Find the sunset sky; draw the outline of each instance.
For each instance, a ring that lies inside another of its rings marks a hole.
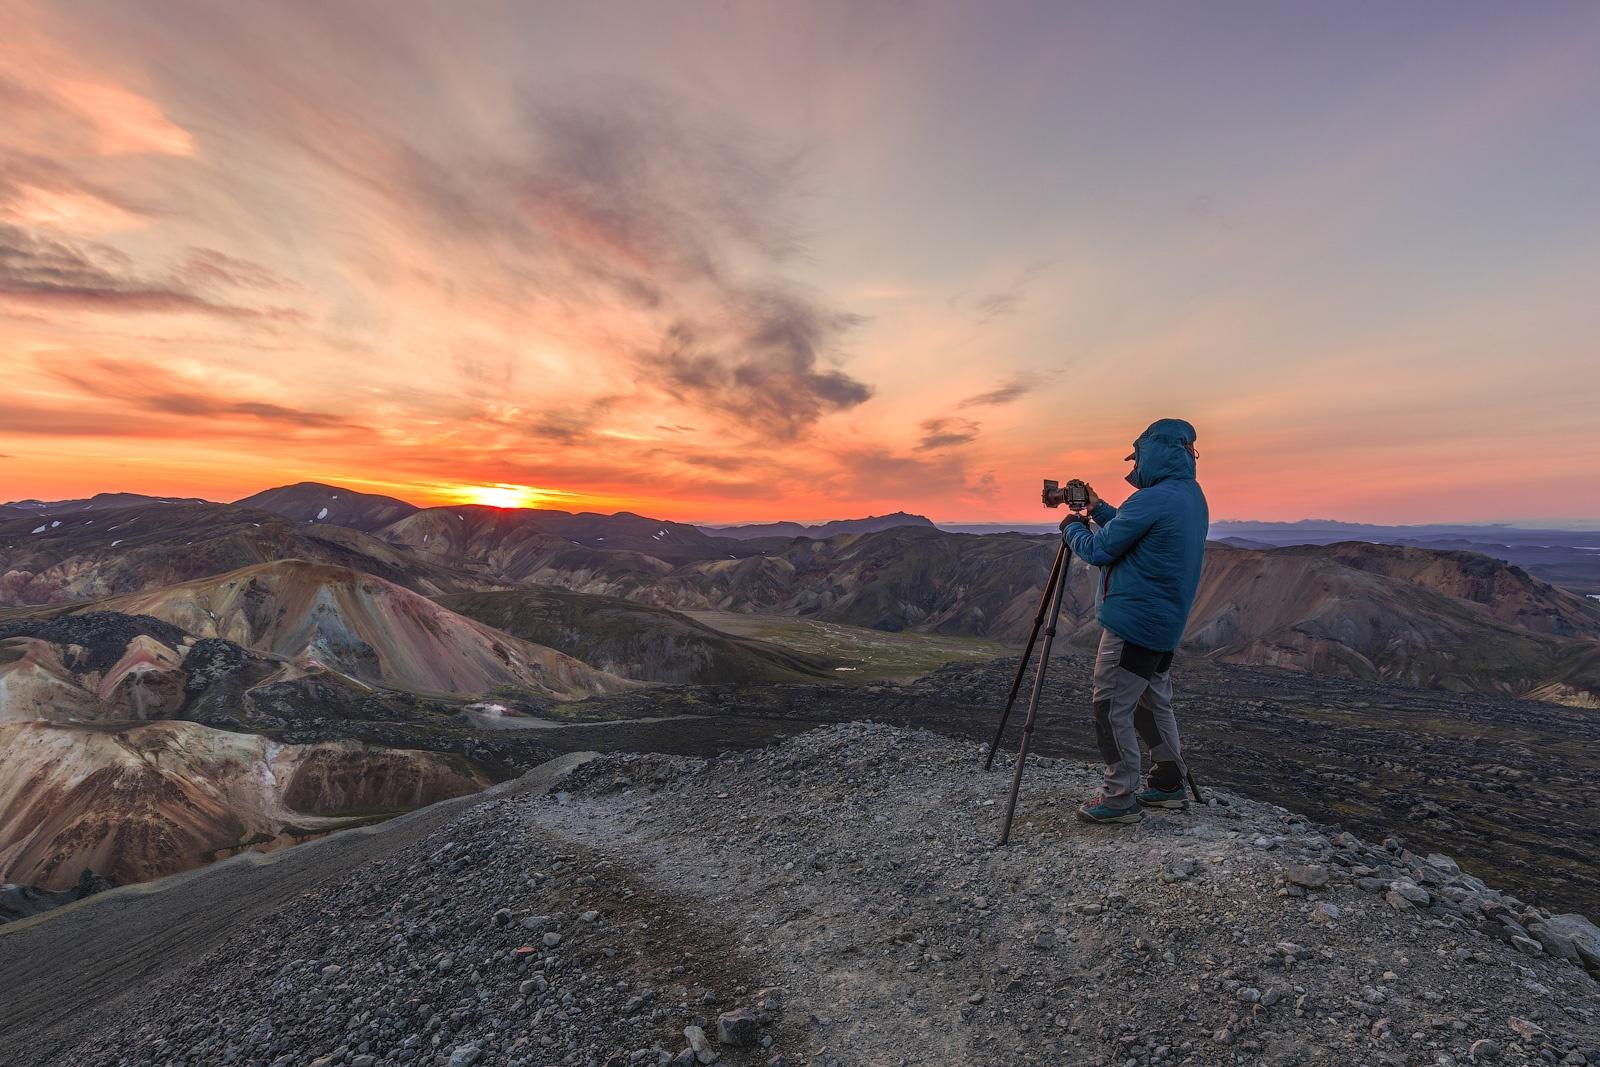
[[[1600,521],[1600,4],[1199,4],[160,2],[0,2],[0,500],[126,491],[228,498],[307,478],[429,503],[485,496],[572,509],[633,510],[683,520],[818,519],[907,508],[943,521],[1039,519],[1039,478],[1083,476],[1120,500],[1128,441],[1154,417],[1185,417],[1198,426],[1201,476],[1217,519]]]

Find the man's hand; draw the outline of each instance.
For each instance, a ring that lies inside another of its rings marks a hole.
[[[1088,511],[1092,512],[1105,502],[1102,499],[1089,484],[1085,482],[1084,487],[1087,492],[1088,500]]]
[[[1087,527],[1089,523],[1089,519],[1086,515],[1079,513],[1074,513],[1068,515],[1059,525],[1060,532],[1065,533],[1068,525],[1081,524]]]

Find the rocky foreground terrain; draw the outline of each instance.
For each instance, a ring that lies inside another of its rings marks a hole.
[[[981,773],[976,745],[882,725],[840,724],[718,759],[614,753],[586,762],[555,782],[557,792],[477,797],[456,815],[296,894],[187,965],[153,969],[106,1000],[68,1048],[45,1041],[0,1009],[0,1032],[18,1063],[340,1065],[606,1064],[1335,1064],[1600,1063],[1600,932],[1578,916],[1550,916],[1463,873],[1444,855],[1418,855],[1394,837],[1375,845],[1272,806],[1215,790],[1209,807],[1153,814],[1138,828],[1086,827],[1071,814],[1095,780],[1084,765],[1044,759],[1030,769],[1011,847],[994,847],[1007,776]],[[103,936],[161,940],[123,889],[0,935],[0,960],[26,945],[37,959],[57,929],[92,939],[96,910],[119,917]],[[146,898],[153,909],[164,894],[194,892],[238,869],[216,868]],[[32,996],[50,982],[31,975]]]
[[[1398,831],[1426,850],[1453,854],[1468,871],[1549,909],[1600,914],[1600,751],[1594,746],[1594,711],[1502,697],[1455,694],[1180,657],[1174,672],[1179,718],[1199,779],[1379,838]],[[563,708],[562,729],[475,731],[462,726],[320,717],[316,702],[305,702],[302,715],[248,726],[299,743],[353,736],[375,744],[461,752],[486,765],[523,769],[560,752],[633,750],[704,756],[824,725],[866,719],[980,741],[990,739],[1016,665],[1014,659],[950,665],[912,683],[859,685],[733,685],[660,688],[597,698]],[[1041,754],[1095,760],[1087,656],[1077,649],[1057,649],[1047,682],[1034,749]],[[1004,745],[1014,750],[1024,712],[1019,706]]]

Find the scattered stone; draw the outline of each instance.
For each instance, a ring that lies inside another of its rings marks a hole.
[[[1491,1063],[1500,1061],[1502,1050],[1498,1041],[1486,1038],[1477,1040],[1470,1046],[1469,1055],[1473,1063]]]
[[[1329,885],[1330,875],[1327,867],[1320,864],[1291,864],[1286,871],[1286,878],[1289,883],[1309,889],[1320,889]]]
[[[1535,1042],[1545,1037],[1545,1031],[1536,1024],[1527,1019],[1512,1014],[1507,1021],[1509,1026],[1526,1041]]]
[[[756,1044],[760,1037],[760,1025],[754,1014],[747,1009],[739,1009],[733,1012],[723,1013],[717,1017],[717,1039],[722,1044],[742,1047]]]

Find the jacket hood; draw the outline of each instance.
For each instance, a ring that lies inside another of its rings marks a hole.
[[[1196,467],[1194,458],[1185,446],[1192,446],[1196,439],[1195,428],[1187,421],[1176,419],[1161,419],[1152,423],[1136,440],[1132,457],[1135,462],[1134,468],[1127,476],[1127,481],[1138,489],[1148,488],[1168,479],[1180,478],[1195,479]]]

